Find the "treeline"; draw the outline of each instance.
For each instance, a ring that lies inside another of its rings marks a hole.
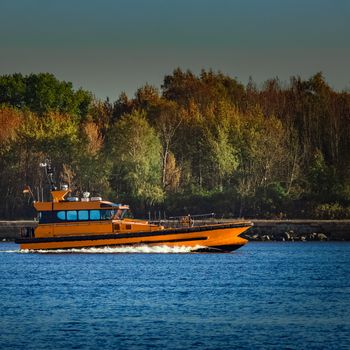
[[[136,91],[131,99],[123,92],[116,101],[98,100],[89,92],[82,89],[75,91],[70,82],[58,81],[51,73],[24,75],[18,74],[0,76],[0,218],[19,218],[33,215],[22,192],[24,185],[30,185],[36,197],[48,196],[45,175],[38,165],[49,157],[56,171],[58,182],[66,182],[79,195],[85,191],[116,201],[130,204],[135,215],[148,216],[148,211],[165,213],[169,216],[178,214],[215,212],[219,216],[274,218],[350,218],[350,93],[334,91],[319,72],[306,81],[293,76],[288,84],[275,79],[268,80],[259,89],[252,80],[245,86],[235,79],[221,73],[203,70],[198,76],[189,71],[176,70],[165,78],[160,90],[147,84]]]

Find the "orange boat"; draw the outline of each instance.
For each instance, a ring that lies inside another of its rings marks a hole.
[[[189,247],[196,250],[207,251],[228,252],[237,249],[246,244],[247,240],[239,236],[253,224],[249,221],[234,221],[226,223],[219,223],[194,226],[190,216],[185,216],[181,221],[182,227],[173,228],[143,220],[127,218],[128,206],[105,201],[98,197],[89,197],[88,193],[84,194],[83,198],[71,197],[71,192],[65,184],[59,191],[53,184],[51,166],[44,163],[51,186],[51,201],[34,201],[34,206],[38,214],[38,224],[36,228],[27,227],[22,230],[21,237],[16,240],[21,249],[37,250],[64,249],[94,247],[117,247],[147,245],[152,246],[164,245],[170,247]]]

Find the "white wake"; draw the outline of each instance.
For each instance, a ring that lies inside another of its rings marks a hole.
[[[33,250],[28,250],[28,249],[13,251],[11,252],[26,253],[58,254],[56,253],[63,254],[71,253],[84,254],[115,254],[120,253],[127,254],[125,253],[159,254],[174,254],[194,252],[205,247],[200,246],[190,247],[182,246],[170,247],[165,245],[157,246],[140,245],[138,246],[132,246],[110,247],[105,247],[75,248],[67,249]]]

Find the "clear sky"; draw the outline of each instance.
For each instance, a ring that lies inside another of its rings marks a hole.
[[[159,87],[164,76],[179,67],[199,73],[201,68],[220,70],[246,84],[250,75],[259,84],[269,78],[277,77],[286,82],[292,74],[307,78],[319,71],[323,72],[330,85],[337,90],[350,89],[350,0],[94,0],[0,0],[0,74],[50,72],[56,75],[58,79],[72,81],[76,88],[82,87],[91,91],[99,98],[109,97],[114,101],[122,90],[131,96],[136,89],[147,82]]]

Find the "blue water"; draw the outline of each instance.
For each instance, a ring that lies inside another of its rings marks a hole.
[[[19,253],[14,243],[0,243],[0,349],[225,349],[350,349],[350,243],[288,243],[251,243],[235,252],[230,254],[162,254],[148,253],[128,254],[124,253],[104,254],[55,254]]]

